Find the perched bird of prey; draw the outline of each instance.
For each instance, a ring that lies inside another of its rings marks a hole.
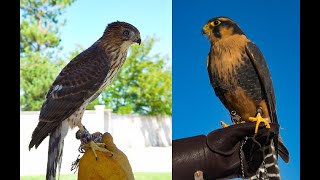
[[[216,17],[209,20],[202,29],[202,33],[206,35],[209,40],[211,45],[207,60],[207,68],[211,84],[216,95],[230,112],[231,118],[234,123],[238,123],[248,121],[257,121],[255,132],[257,132],[257,128],[260,122],[265,123],[266,127],[270,128],[269,122],[278,123],[276,111],[276,106],[275,95],[272,83],[272,79],[265,60],[259,48],[251,41],[247,37],[237,24],[231,19],[227,17]],[[280,179],[280,174],[277,162],[277,154],[279,154],[285,162],[289,162],[289,153],[282,142],[279,135],[275,137],[271,143],[265,150],[265,158],[263,166],[264,174],[273,179]],[[263,179],[261,175],[257,171],[257,176],[251,179],[258,178]]]
[[[57,169],[59,174],[61,164],[64,140],[69,128],[78,127],[82,133],[88,132],[84,127],[81,121],[86,106],[98,96],[112,81],[116,76],[119,70],[126,60],[127,52],[128,48],[134,43],[141,43],[140,33],[138,29],[129,23],[116,21],[108,24],[101,38],[96,41],[93,45],[78,55],[67,64],[62,70],[52,85],[47,94],[46,99],[41,108],[38,125],[33,132],[29,147],[29,151],[34,145],[36,149],[46,137],[50,134],[48,153],[47,170],[46,179],[56,179]],[[96,144],[91,139],[88,143],[93,150],[98,150],[104,152],[109,152],[108,150]],[[58,170],[56,165],[59,165]]]
[[[134,177],[131,166],[127,157],[119,148],[114,144],[112,135],[109,133],[104,133],[102,136],[102,142],[107,146],[109,150],[113,152],[113,156],[110,157],[103,153],[98,151],[97,152],[100,158],[97,161],[94,157],[93,151],[85,151],[84,155],[80,158],[79,165],[78,180],[91,180],[89,179],[96,180],[100,179],[103,180],[134,180]]]

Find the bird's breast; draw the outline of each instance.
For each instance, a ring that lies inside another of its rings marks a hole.
[[[245,51],[245,46],[227,46],[212,46],[209,56],[208,69],[210,80],[213,87],[217,96],[221,99],[224,104],[229,111],[235,111],[242,117],[246,119],[247,117],[255,115],[257,106],[261,106],[263,104],[264,94],[257,73]]]
[[[113,59],[110,64],[110,68],[104,81],[102,87],[101,85],[100,89],[104,89],[107,86],[113,81],[123,65],[125,61],[126,57],[126,53],[121,53],[119,50],[117,54],[116,52],[116,56]]]
[[[244,50],[236,49],[222,49],[216,48],[211,50],[209,60],[208,67],[210,72],[212,72],[213,76],[227,84],[233,83],[237,83],[232,81],[236,77],[238,72],[237,70],[242,66],[245,64],[244,58]]]
[[[209,71],[213,72],[218,76],[225,81],[229,81],[232,77],[232,76],[236,76],[237,72],[236,70],[245,63],[247,55],[246,52],[245,47],[248,40],[244,35],[235,35],[228,38],[224,39],[212,44],[211,47],[209,55],[209,61],[208,65]]]
[[[127,52],[123,53],[120,51],[116,51],[110,55],[111,59],[110,66],[107,74],[103,82],[98,90],[90,99],[90,100],[94,100],[92,98],[97,96],[98,95],[114,80],[124,63],[126,59],[126,56]]]

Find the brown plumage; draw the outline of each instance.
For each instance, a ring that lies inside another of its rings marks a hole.
[[[258,47],[248,39],[238,25],[232,20],[226,17],[215,17],[217,18],[210,19],[204,27],[202,31],[209,39],[211,46],[207,61],[207,67],[210,80],[211,83],[217,96],[229,111],[233,120],[237,122],[242,121],[248,121],[250,117],[254,117],[261,111],[262,117],[269,122],[278,123],[276,109],[275,96],[270,73],[265,60]],[[277,136],[273,141],[277,151],[285,162],[289,162],[289,153],[281,141]],[[274,166],[276,170],[269,174],[270,176],[280,176],[277,164],[277,159],[275,159]],[[268,148],[266,152],[271,152],[270,148]]]
[[[109,85],[112,81],[125,61],[128,49],[132,43],[141,43],[140,34],[139,30],[129,23],[116,21],[118,22],[109,23],[101,38],[94,43],[91,47],[81,53],[69,62],[63,69],[53,83],[47,94],[46,99],[42,106],[39,118],[39,122],[32,135],[32,138],[29,145],[30,150],[34,145],[36,149],[43,140],[50,134],[47,171],[47,179],[55,179],[57,166],[61,160],[63,144],[63,140],[67,132],[69,127],[73,128],[77,126],[81,129],[83,129],[81,122],[82,117],[87,105],[99,95],[105,87]]]

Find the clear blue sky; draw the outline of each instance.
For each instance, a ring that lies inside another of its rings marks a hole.
[[[216,96],[210,84],[206,67],[206,58],[209,51],[210,45],[206,37],[201,35],[201,30],[204,24],[211,18],[218,16],[228,16],[238,23],[249,39],[256,43],[262,51],[270,69],[276,94],[278,119],[281,127],[280,133],[286,146],[290,152],[290,162],[286,165],[281,159],[279,162],[283,180],[291,180],[300,179],[300,9],[299,0],[289,0],[277,1],[273,0],[265,1],[258,1],[254,0],[246,1],[231,0],[229,1],[199,0],[195,1],[173,0],[173,118],[173,139],[175,139],[203,134],[206,134],[213,130],[221,127],[219,122],[223,120],[230,123],[230,119],[228,113],[222,104]]]
[[[136,1],[128,0],[117,1],[115,0],[111,1],[107,0],[77,0],[69,7],[66,10],[62,17],[66,19],[67,21],[66,25],[61,29],[62,36],[61,36],[64,54],[74,50],[77,43],[86,49],[101,37],[108,23],[119,20],[128,22],[138,28],[141,34],[142,40],[148,37],[155,37],[160,40],[155,43],[152,53],[160,53],[163,55],[168,55],[171,60],[172,54],[172,5],[171,0],[154,1],[144,0],[134,0]]]

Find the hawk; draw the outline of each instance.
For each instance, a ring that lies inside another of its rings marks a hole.
[[[78,127],[83,134],[88,133],[81,122],[83,114],[88,104],[92,101],[97,98],[100,93],[109,85],[116,76],[126,59],[128,48],[134,43],[141,43],[140,33],[138,29],[129,23],[116,21],[108,24],[102,36],[90,47],[75,57],[64,67],[51,86],[46,96],[46,99],[41,108],[38,124],[32,134],[32,138],[29,145],[29,150],[33,147],[37,148],[48,135],[50,136],[49,142],[47,168],[46,179],[55,179],[57,172],[57,165],[59,165],[58,172],[59,173],[61,164],[64,140],[69,128]],[[89,141],[88,144],[93,150],[97,150],[105,152],[110,152],[106,149],[101,147],[92,141]]]
[[[259,48],[251,41],[247,37],[237,24],[231,19],[227,17],[216,17],[209,20],[202,29],[202,33],[206,35],[211,45],[207,60],[207,66],[210,82],[216,95],[229,111],[233,122],[238,123],[248,121],[252,121],[257,122],[255,132],[261,122],[265,123],[266,127],[270,128],[269,123],[278,123],[276,111],[276,106],[275,95],[272,83],[272,79],[265,60]],[[266,171],[264,174],[273,179],[280,179],[280,174],[277,162],[277,154],[279,154],[285,162],[289,162],[289,153],[282,142],[280,136],[276,136],[270,144],[265,150],[264,163],[264,167],[260,167],[262,171]],[[251,178],[262,178],[258,170],[256,177]]]

